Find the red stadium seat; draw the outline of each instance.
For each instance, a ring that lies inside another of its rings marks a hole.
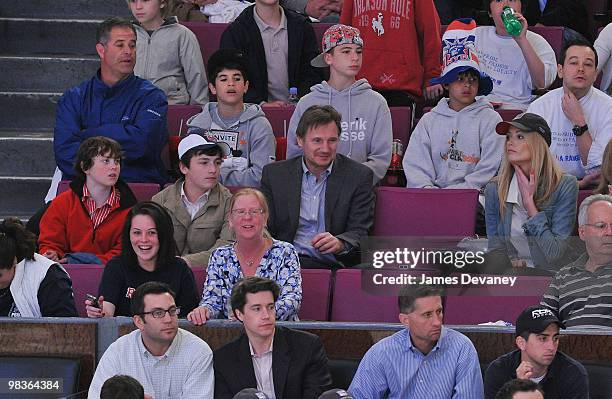
[[[96,296],[98,295],[98,290],[104,267],[100,265],[77,264],[63,265],[71,278],[76,308],[80,317],[87,317],[85,306],[86,293]]]
[[[419,236],[423,237],[434,236],[461,237],[474,235],[476,212],[478,197],[478,190],[464,189],[413,189],[394,187],[378,187],[376,193],[376,206],[373,236]]]
[[[369,294],[362,289],[362,270],[350,269],[342,269],[337,271],[334,285],[331,315],[331,321],[342,322],[379,322],[398,323],[398,316],[399,312],[397,302],[397,297],[395,294],[383,295],[375,295]]]
[[[156,194],[160,191],[160,186],[155,183],[128,183],[128,185],[134,194],[138,201],[148,201]],[[61,193],[68,190],[69,188],[70,181],[63,180],[58,184],[57,194]]]
[[[210,56],[217,50],[219,49],[221,37],[223,33],[229,24],[225,23],[192,22],[182,22],[182,24],[191,30],[196,36],[198,40],[205,66],[206,65]]]
[[[272,127],[273,132],[276,137],[286,137],[289,127],[290,120],[296,107],[293,105],[288,106],[263,106],[262,108],[264,112],[266,117],[270,123]]]
[[[446,293],[446,301],[444,311],[444,323],[454,325],[471,325],[502,320],[514,324],[517,317],[527,306],[539,304],[542,296],[548,287],[551,277],[537,276],[518,276],[514,286],[504,285],[489,286],[479,285],[468,285],[457,288],[447,288]],[[484,275],[480,276],[473,275],[473,277],[484,277]]]
[[[204,267],[202,267],[192,268],[196,282],[196,288],[199,294],[203,294],[203,290],[206,280],[206,275],[207,277],[205,265]]]
[[[329,320],[329,310],[331,299],[332,276],[330,270],[316,269],[301,269],[302,283],[302,301],[299,316],[300,320],[314,320],[325,321]]]
[[[168,105],[167,120],[168,131],[170,136],[175,136],[185,135],[187,131],[187,120],[191,117],[201,112],[203,108],[199,105]]]

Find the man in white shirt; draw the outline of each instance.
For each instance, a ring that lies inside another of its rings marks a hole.
[[[176,307],[173,292],[166,284],[158,282],[147,282],[138,287],[132,297],[132,305],[133,320],[138,330],[123,336],[110,345],[101,358],[89,389],[88,399],[99,399],[101,387],[106,380],[114,375],[121,374],[133,377],[143,385],[146,394],[156,399],[213,399],[214,387],[214,374],[212,364],[213,357],[211,349],[203,340],[187,331],[178,328],[178,315],[181,309]]]
[[[568,42],[564,47],[558,67],[558,75],[563,81],[563,87],[553,90],[532,103],[527,111],[542,116],[549,124],[552,134],[551,151],[565,172],[573,175],[580,179],[580,188],[591,186],[599,177],[599,172],[605,147],[612,136],[612,99],[603,92],[593,87],[597,74],[597,53],[591,44],[583,40],[574,40]]]

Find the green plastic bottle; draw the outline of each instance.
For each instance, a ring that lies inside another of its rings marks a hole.
[[[520,21],[516,17],[512,8],[508,6],[504,6],[501,17],[505,27],[509,35],[514,36],[514,37],[519,36],[522,30],[522,25]]]

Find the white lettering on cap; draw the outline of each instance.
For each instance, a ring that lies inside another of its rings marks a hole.
[[[553,316],[554,318],[554,315],[550,309],[537,309],[532,311],[532,317],[533,319],[545,316]]]

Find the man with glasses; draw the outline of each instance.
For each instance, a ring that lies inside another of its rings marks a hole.
[[[56,197],[43,214],[40,224],[39,245],[39,253],[55,262],[85,264],[105,264],[113,257],[121,252],[121,233],[128,212],[137,201],[127,184],[119,179],[121,168],[122,148],[116,141],[106,137],[97,136],[86,139],[80,146],[76,156],[75,169],[75,178],[70,184],[70,188]]]
[[[547,291],[542,298],[541,304],[549,308],[558,314],[559,319],[568,327],[583,327],[612,328],[612,196],[599,194],[588,197],[581,203],[578,216],[579,232],[580,239],[585,243],[586,253],[570,264],[559,270],[552,280]]]
[[[178,328],[178,315],[181,309],[176,307],[173,292],[166,284],[158,282],[147,282],[138,287],[133,294],[131,305],[134,323],[138,329],[120,338],[108,347],[101,359],[94,375],[88,394],[88,399],[99,399],[101,386],[108,378],[119,374],[131,376],[142,384],[146,393],[156,399],[169,398],[194,399],[213,399],[214,375],[212,364],[212,351],[204,341],[187,331]]]
[[[275,304],[279,296],[280,288],[273,280],[255,276],[244,278],[232,288],[231,307],[235,317],[244,325],[244,333],[236,340],[215,351],[214,358],[215,380],[215,399],[231,399],[245,388],[256,388],[264,393],[267,398],[286,399],[315,399],[331,386],[331,378],[328,367],[328,360],[321,341],[317,336],[307,332],[276,326],[276,312]]]

